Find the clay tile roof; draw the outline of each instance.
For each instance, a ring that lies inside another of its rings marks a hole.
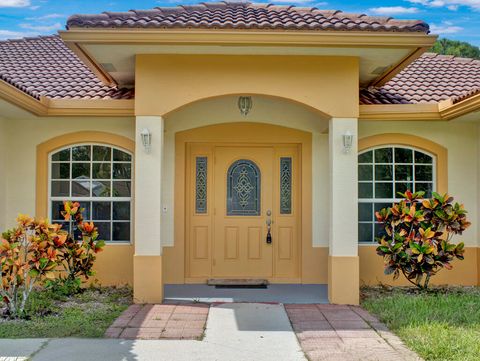
[[[419,20],[396,20],[389,17],[374,17],[363,14],[353,14],[330,10],[320,10],[314,7],[297,7],[290,5],[256,4],[248,2],[225,2],[205,2],[195,5],[184,5],[176,7],[159,7],[149,10],[131,10],[127,12],[106,12],[94,15],[73,15],[67,21],[67,28],[179,28],[230,29],[298,30],[364,31],[393,32],[416,32],[429,33],[429,25]]]
[[[480,60],[435,54],[431,53],[425,53],[383,86],[379,88],[362,89],[360,93],[360,104],[388,104],[411,103],[427,103],[438,102],[450,98],[455,103],[463,100],[480,92]]]
[[[42,96],[57,99],[128,99],[133,98],[133,90],[105,86],[96,76],[65,44],[58,36],[41,36],[14,40],[0,41],[0,79],[16,87],[34,98],[38,99]]]

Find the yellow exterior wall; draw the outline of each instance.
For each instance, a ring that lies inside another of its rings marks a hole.
[[[479,285],[479,266],[480,248],[474,247],[470,247],[466,249],[464,260],[455,260],[453,263],[453,270],[448,270],[444,269],[439,271],[439,273],[432,278],[430,283],[433,285]],[[393,275],[386,276],[383,272],[383,258],[377,255],[374,246],[359,246],[360,270],[360,285],[374,285],[380,283],[392,285],[411,285],[401,274],[398,280],[393,281]]]
[[[61,135],[66,135],[64,140],[68,143],[68,133],[83,132],[82,138],[84,142],[93,141],[99,141],[98,132],[113,134],[129,140],[133,145],[134,131],[134,120],[129,118],[30,118],[30,119],[12,120],[5,121],[0,141],[7,156],[5,162],[7,171],[3,172],[2,177],[6,185],[6,195],[5,210],[0,222],[4,222],[6,227],[14,226],[17,213],[25,213],[40,216],[45,216],[46,192],[37,197],[36,190],[38,183],[37,177],[38,173],[36,163],[38,145]],[[93,279],[97,279],[103,285],[117,284],[132,284],[133,278],[133,244],[123,245],[117,244],[107,245],[104,251],[99,254],[95,267],[97,274]],[[44,210],[37,213],[36,208]],[[62,143],[62,138],[60,138],[58,145]],[[46,183],[46,177],[43,178]],[[0,216],[2,212],[0,207]]]
[[[0,169],[2,169],[2,174],[0,177],[0,230],[5,229],[6,225],[7,197],[7,176],[6,176],[8,168],[8,159],[7,152],[8,148],[7,139],[7,120],[0,117],[0,149],[3,149],[0,152]]]
[[[383,133],[402,133],[422,137],[437,143],[448,150],[448,193],[455,197],[456,201],[464,204],[466,209],[469,213],[469,217],[472,221],[472,226],[461,236],[454,239],[464,241],[467,246],[479,246],[478,237],[478,209],[477,198],[478,192],[477,163],[475,158],[477,154],[477,127],[475,123],[412,121],[408,122],[394,121],[390,122],[372,121],[359,121],[359,139]]]
[[[354,57],[273,56],[262,56],[196,55],[137,55],[135,72],[136,92],[135,115],[158,115],[163,116],[187,104],[204,99],[232,94],[261,94],[280,97],[304,104],[328,115],[338,117],[358,117],[358,88],[359,70],[358,59]]]
[[[476,157],[478,153],[478,126],[473,123],[445,122],[394,121],[390,122],[370,121],[360,121],[359,126],[359,145],[373,143],[385,134],[395,133],[422,137],[436,143],[439,149],[444,148],[447,152],[447,161],[437,165],[437,185],[441,192],[448,188],[448,193],[455,197],[456,201],[463,203],[468,211],[472,226],[461,236],[454,237],[454,242],[464,242],[467,247],[464,261],[457,260],[453,262],[454,269],[450,271],[446,270],[440,271],[438,275],[432,278],[432,284],[442,284],[475,285],[480,283],[480,251],[478,234],[479,230],[478,221],[478,167]],[[380,282],[390,284],[408,284],[401,278],[394,283],[392,277],[383,275],[383,259],[375,253],[376,245],[359,245],[360,267],[360,284],[375,284]],[[422,146],[420,141],[412,136],[410,145],[435,152],[431,144]],[[406,144],[409,137],[404,137],[400,144]],[[449,164],[445,170],[445,163]]]

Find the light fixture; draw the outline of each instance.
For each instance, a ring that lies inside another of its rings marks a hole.
[[[144,128],[141,132],[140,134],[142,143],[145,151],[146,153],[150,153],[151,145],[151,140],[152,136],[149,130],[150,129]]]
[[[343,135],[343,149],[344,153],[348,154],[351,151],[353,143],[353,134],[349,131],[348,131],[344,134]]]
[[[240,112],[243,116],[247,116],[250,111],[252,107],[252,97],[250,96],[240,96],[238,100],[238,107],[240,111]]]

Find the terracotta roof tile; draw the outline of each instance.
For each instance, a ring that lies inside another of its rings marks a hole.
[[[425,53],[382,87],[376,88],[362,89],[360,93],[360,104],[384,104],[413,103],[425,103],[438,102],[450,98],[455,103],[480,92],[480,60],[429,53]]]
[[[67,21],[67,28],[209,28],[229,29],[304,30],[360,31],[398,32],[418,32],[429,33],[429,25],[419,20],[397,20],[389,17],[369,16],[362,14],[345,13],[337,10],[320,10],[314,7],[297,7],[290,5],[256,4],[248,2],[224,2],[205,2],[195,5],[185,5],[174,7],[158,7],[148,10],[131,10],[127,12],[105,12],[93,15],[73,15]]]
[[[133,90],[105,86],[76,55],[72,52],[58,36],[42,36],[15,40],[0,41],[0,79],[14,86],[38,100],[41,96],[57,99],[128,99],[133,98]]]

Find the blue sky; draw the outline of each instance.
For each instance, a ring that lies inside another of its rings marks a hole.
[[[277,4],[293,4],[299,6],[313,6],[324,9],[338,9],[349,12],[358,12],[373,15],[382,15],[405,19],[421,19],[427,21],[431,26],[433,33],[453,39],[467,41],[480,47],[480,0],[359,0],[355,1],[349,0],[338,1],[334,0],[319,1],[299,0],[274,0],[270,1]],[[167,0],[162,1],[150,0],[140,0],[134,1],[116,0],[0,0],[0,39],[5,39],[56,33],[58,29],[63,29],[68,16],[75,13],[99,13],[103,11],[125,11],[131,9],[146,9],[158,6],[172,6],[181,4],[197,3],[201,0],[193,1],[187,0],[183,1]],[[265,2],[260,0],[253,2]]]

